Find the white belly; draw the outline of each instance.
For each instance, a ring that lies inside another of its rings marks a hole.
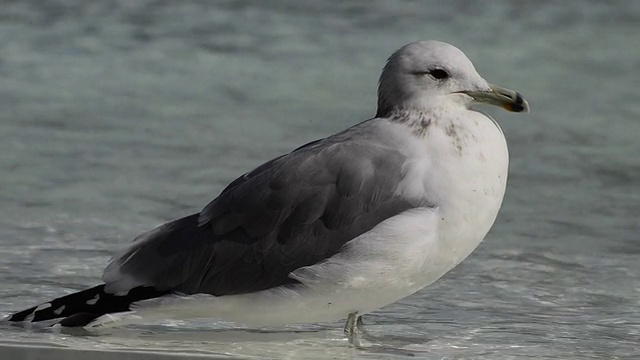
[[[438,209],[420,208],[408,211],[382,222],[373,229],[348,243],[345,250],[324,262],[294,271],[291,276],[305,285],[276,288],[249,294],[217,297],[202,295],[183,297],[174,296],[143,302],[138,310],[142,316],[146,312],[153,314],[157,308],[163,318],[171,317],[176,318],[209,317],[248,324],[259,325],[318,322],[342,319],[352,312],[366,313],[397,301],[417,291],[439,278],[447,269],[432,266],[434,257],[446,255],[439,253],[435,240],[438,216]]]

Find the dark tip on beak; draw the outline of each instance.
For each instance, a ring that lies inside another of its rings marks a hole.
[[[513,112],[519,112],[528,111],[528,106],[525,102],[524,99],[521,94],[516,92],[515,95],[516,95],[514,101],[510,103],[505,104],[505,109],[506,109]]]
[[[482,91],[463,91],[460,93],[464,93],[472,97],[477,103],[484,103],[501,107],[508,111],[515,112],[529,112],[529,106],[527,102],[520,93],[512,90],[500,87],[494,85],[490,85],[488,90]]]

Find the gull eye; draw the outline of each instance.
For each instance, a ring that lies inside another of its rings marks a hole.
[[[428,74],[435,79],[440,80],[445,79],[449,77],[449,73],[446,70],[437,68],[435,69],[433,69],[429,70]]]

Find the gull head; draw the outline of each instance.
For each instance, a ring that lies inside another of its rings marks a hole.
[[[401,48],[390,56],[384,68],[379,80],[377,117],[387,117],[395,111],[410,110],[425,111],[444,104],[455,106],[460,106],[468,108],[477,103],[496,105],[513,112],[527,112],[529,108],[528,104],[520,94],[512,90],[490,84],[479,75],[471,62],[461,50],[449,44],[431,40],[411,43]]]

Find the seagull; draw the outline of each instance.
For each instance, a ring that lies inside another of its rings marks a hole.
[[[344,332],[351,345],[360,345],[361,316],[406,297],[428,286],[464,260],[481,242],[494,223],[503,200],[508,175],[508,149],[501,127],[489,116],[471,108],[476,104],[496,105],[512,112],[526,112],[530,107],[518,92],[492,85],[482,78],[462,51],[449,44],[433,40],[414,42],[402,47],[389,57],[379,79],[377,115],[338,133],[307,144],[267,162],[237,178],[198,213],[164,224],[139,236],[113,258],[104,271],[101,284],[10,315],[4,320],[13,323],[39,323],[51,326],[92,328],[156,317],[165,319],[206,317],[258,326],[294,323],[310,323],[346,319]]]

